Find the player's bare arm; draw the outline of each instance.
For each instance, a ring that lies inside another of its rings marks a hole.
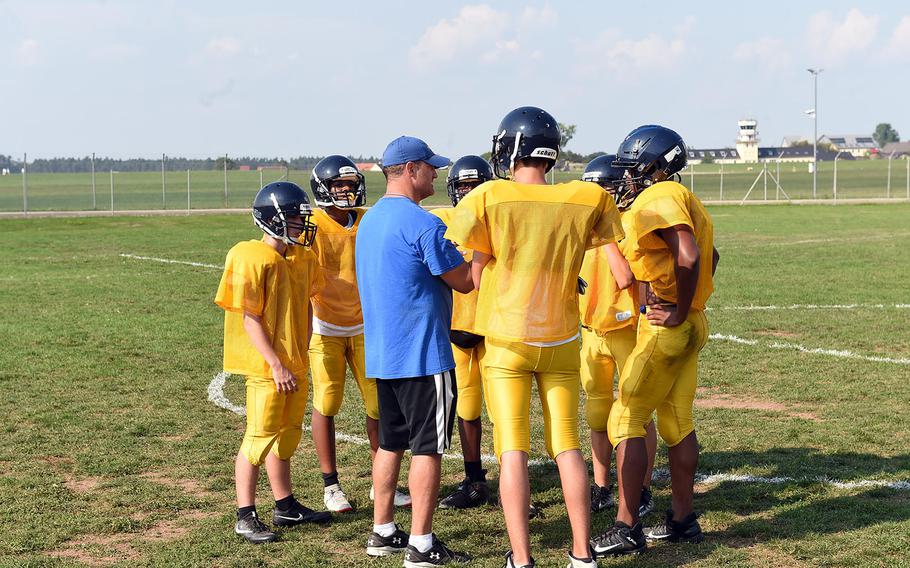
[[[465,294],[471,292],[475,287],[472,277],[471,266],[469,263],[465,262],[457,267],[439,276],[449,287],[458,292]]]
[[[674,327],[679,325],[687,319],[698,281],[698,274],[700,259],[700,254],[691,228],[685,225],[677,225],[667,229],[656,232],[667,244],[674,259],[674,269],[677,287],[677,305],[675,310],[665,308],[659,305],[651,307],[646,316],[651,324],[669,327]]]
[[[491,255],[474,250],[471,265],[471,275],[475,289],[480,289],[481,279],[484,267],[489,263],[492,258]]]
[[[623,255],[616,242],[606,244],[606,254],[609,266],[615,280],[618,289],[625,289],[630,287],[634,281],[634,277],[628,262]]]
[[[283,365],[272,346],[269,338],[262,324],[261,317],[255,315],[244,311],[243,326],[253,345],[270,366],[277,392],[292,393],[298,390],[297,378]]]
[[[715,273],[719,262],[720,257],[719,253],[716,248],[717,247],[712,247],[713,251],[712,256],[712,277]]]

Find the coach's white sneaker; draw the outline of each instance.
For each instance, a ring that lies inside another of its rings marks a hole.
[[[569,562],[566,568],[598,568],[598,565],[592,551],[591,557],[582,559],[577,558],[573,556],[571,552],[568,553]]]
[[[394,499],[394,507],[400,507],[409,508],[412,504],[410,496],[402,492],[396,488]],[[369,496],[371,501],[374,501],[374,489],[371,485]]]
[[[352,511],[353,509],[345,494],[341,489],[338,483],[328,486],[324,488],[324,503],[328,511],[338,513],[342,513]]]

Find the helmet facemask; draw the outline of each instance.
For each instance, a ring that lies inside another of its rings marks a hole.
[[[312,211],[309,205],[305,203],[297,203],[280,205],[274,193],[270,197],[276,212],[271,218],[261,218],[257,216],[258,211],[254,211],[253,218],[256,225],[268,235],[281,241],[288,245],[310,246],[314,243],[317,227],[312,221]],[[291,221],[290,218],[300,216],[301,222]],[[291,236],[291,230],[298,232],[298,236]]]
[[[363,175],[358,173],[354,176],[346,175],[330,179],[323,183],[326,187],[332,206],[342,209],[348,209],[363,206],[365,201],[365,185]]]

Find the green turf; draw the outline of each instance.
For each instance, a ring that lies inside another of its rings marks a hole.
[[[286,531],[280,543],[256,547],[238,541],[231,532],[233,509],[232,463],[244,426],[241,418],[206,401],[206,385],[220,369],[222,314],[212,301],[220,270],[126,259],[121,252],[219,265],[232,243],[257,235],[246,215],[218,216],[0,220],[0,314],[0,433],[0,565],[70,565],[77,561],[152,566],[399,566],[401,558],[369,561],[362,550],[370,526],[368,454],[364,446],[342,441],[338,454],[342,483],[361,510],[340,518],[329,528]],[[657,546],[639,559],[601,560],[601,566],[657,566],[687,564],[702,566],[893,566],[910,564],[910,491],[876,488],[838,489],[816,478],[910,480],[910,366],[762,348],[774,341],[895,358],[910,358],[910,309],[893,307],[910,302],[910,205],[832,207],[818,206],[712,207],[721,259],[709,320],[712,332],[761,341],[760,347],[712,340],[702,353],[699,398],[721,403],[696,409],[696,417],[702,449],[700,472],[794,477],[802,481],[768,485],[728,482],[700,487],[696,500],[708,538],[705,544],[685,547]],[[468,512],[439,512],[435,527],[442,539],[477,554],[476,566],[499,566],[508,543],[500,511],[490,507]],[[532,543],[539,566],[564,565],[569,528],[554,467],[532,469],[532,499],[543,506],[544,517],[531,521]],[[320,506],[321,482],[311,441],[306,436],[294,461],[294,481],[302,501]],[[887,307],[846,310],[735,311],[725,306],[806,304],[881,304]],[[337,430],[361,435],[363,418],[356,389],[349,384]],[[462,476],[458,460],[444,461],[443,492],[452,489]],[[242,383],[233,377],[225,388],[229,399],[242,405]],[[534,424],[533,458],[544,456],[539,422]],[[656,482],[658,510],[669,505],[666,482]],[[259,511],[270,516],[271,505],[263,479]],[[594,517],[595,532],[611,524],[610,512]],[[666,449],[659,450],[658,468],[666,468]],[[410,520],[405,512],[397,518],[407,528]]]
[[[121,173],[97,172],[95,183],[95,194],[93,199],[91,174],[32,174],[28,176],[28,207],[29,211],[66,210],[111,210],[111,176],[114,184],[113,210],[187,209],[187,172],[167,171],[163,192],[161,172]],[[226,196],[224,173],[220,171],[195,171],[190,173],[190,209],[248,206],[260,185],[278,179],[285,174],[280,170],[268,170],[261,173],[254,171],[228,171]],[[724,165],[722,176],[720,165],[698,164],[683,172],[682,181],[705,200],[740,200],[745,196],[761,171],[760,164]],[[887,197],[888,160],[839,161],[838,168],[838,199]],[[763,178],[756,183],[749,196],[750,200],[777,199],[803,199],[812,197],[812,178],[805,163],[780,164],[780,182],[783,192],[778,192],[772,177],[767,177],[767,192]],[[0,211],[23,211],[23,181],[21,175],[0,176]],[[908,197],[906,160],[893,160],[890,197]],[[819,198],[833,198],[833,162],[820,162],[816,193]],[[384,191],[384,178],[380,172],[365,172],[370,202],[374,202]],[[436,194],[423,203],[429,205],[449,204],[445,189],[445,170],[436,181]],[[289,171],[289,179],[309,189],[309,171]],[[557,182],[578,179],[579,173],[560,172],[554,175]],[[777,177],[777,164],[769,164],[769,172]],[[723,180],[723,193],[721,197],[721,176]]]

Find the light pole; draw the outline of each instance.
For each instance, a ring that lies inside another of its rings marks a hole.
[[[814,104],[812,112],[814,128],[813,147],[813,198],[815,200],[817,191],[817,143],[818,139],[817,124],[817,95],[818,75],[824,70],[820,68],[816,69],[809,68],[806,70],[813,75],[814,83]]]

